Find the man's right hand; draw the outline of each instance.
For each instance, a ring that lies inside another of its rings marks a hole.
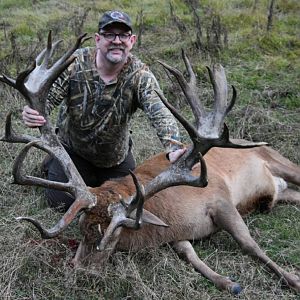
[[[24,106],[22,114],[23,120],[26,126],[33,128],[43,126],[46,122],[45,118],[39,114],[39,112],[33,109],[31,109],[28,105]]]

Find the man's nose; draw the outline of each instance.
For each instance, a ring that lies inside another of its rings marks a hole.
[[[123,42],[121,41],[119,35],[116,35],[114,41],[113,39],[113,43],[116,43],[119,44]]]

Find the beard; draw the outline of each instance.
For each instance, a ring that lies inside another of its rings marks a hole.
[[[124,49],[124,47],[116,47],[114,46],[109,48],[107,53],[106,56],[107,60],[114,64],[121,63],[119,62],[124,62],[126,59],[126,55]],[[117,49],[121,50],[122,54],[117,56],[112,53],[113,49],[114,50]]]

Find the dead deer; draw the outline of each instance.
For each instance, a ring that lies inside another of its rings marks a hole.
[[[83,237],[74,259],[75,266],[91,263],[100,267],[115,249],[136,250],[146,247],[155,247],[165,243],[170,243],[178,253],[186,257],[193,267],[210,280],[220,289],[225,289],[236,295],[242,291],[240,285],[226,277],[218,274],[208,267],[196,254],[190,241],[206,237],[221,229],[229,232],[245,252],[257,258],[271,269],[285,284],[300,293],[300,278],[296,275],[286,272],[268,257],[260,248],[250,235],[249,231],[241,216],[257,209],[270,210],[279,200],[300,205],[300,193],[288,187],[287,182],[300,186],[300,168],[274,150],[261,143],[254,143],[243,141],[230,141],[228,130],[224,122],[225,117],[234,105],[236,94],[234,87],[231,103],[227,104],[227,83],[224,70],[220,65],[208,70],[214,92],[214,109],[210,112],[204,109],[198,96],[196,84],[196,77],[187,58],[183,52],[183,57],[190,79],[188,83],[181,72],[165,64],[161,63],[176,78],[192,109],[195,119],[196,127],[192,126],[167,103],[161,93],[157,91],[163,101],[189,133],[193,144],[176,163],[170,164],[163,153],[154,156],[136,168],[135,173],[121,179],[108,181],[98,188],[88,188],[57,138],[51,125],[45,107],[47,94],[52,84],[59,75],[73,60],[72,54],[84,39],[85,35],[79,37],[74,47],[70,50],[49,69],[48,62],[58,43],[52,44],[50,33],[47,48],[39,55],[33,65],[14,80],[4,75],[0,77],[1,81],[19,90],[32,108],[37,110],[46,117],[47,122],[41,129],[41,139],[17,134],[12,130],[10,113],[7,118],[5,134],[1,141],[27,143],[14,162],[13,173],[16,184],[34,185],[62,190],[74,195],[75,199],[74,203],[57,224],[47,231],[36,219],[22,217],[17,219],[29,221],[40,231],[42,238],[52,238],[60,234],[82,210],[79,224]],[[21,167],[27,152],[32,146],[43,150],[59,159],[69,179],[68,183],[60,183],[22,174]],[[194,166],[200,160],[200,165]]]

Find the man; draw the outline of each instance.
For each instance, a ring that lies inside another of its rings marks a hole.
[[[129,171],[135,169],[135,162],[131,152],[131,141],[129,131],[129,121],[137,108],[141,108],[149,118],[166,150],[167,156],[172,163],[186,150],[180,148],[178,129],[174,118],[155,93],[154,89],[159,89],[159,85],[150,69],[130,52],[136,41],[136,37],[132,32],[132,24],[129,16],[125,13],[117,11],[109,11],[104,13],[99,22],[99,30],[95,35],[95,48],[85,48],[79,49],[75,52],[76,60],[58,79],[54,84],[48,96],[48,104],[49,112],[55,106],[62,103],[58,119],[58,134],[64,146],[72,159],[87,185],[92,187],[100,185],[106,180],[127,175]],[[73,198],[64,192],[48,189],[46,192],[47,200],[50,206],[67,208],[73,203]],[[51,158],[46,165],[48,179],[62,182],[66,182],[66,177],[57,160]],[[30,127],[42,126],[46,120],[35,111],[25,105],[23,112],[23,119],[26,125]]]

